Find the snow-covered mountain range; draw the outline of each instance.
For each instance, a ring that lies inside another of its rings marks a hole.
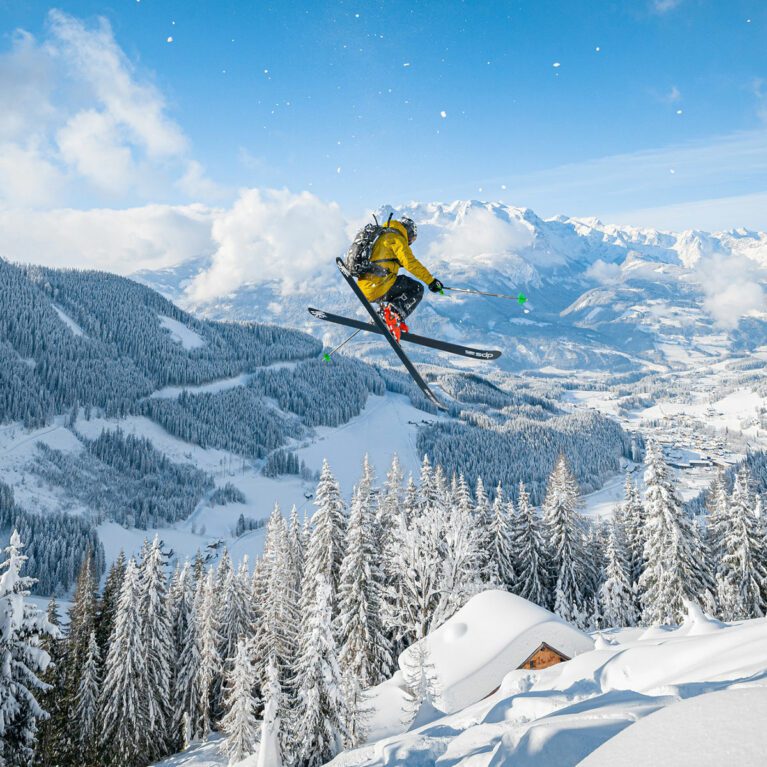
[[[495,203],[461,201],[448,204],[414,203],[395,209],[385,206],[376,213],[385,220],[389,212],[408,215],[418,222],[419,236],[413,251],[447,285],[510,294],[522,291],[530,298],[524,308],[513,301],[454,293],[441,296],[428,295],[411,323],[423,334],[501,348],[504,354],[499,366],[508,370],[551,368],[620,371],[655,365],[673,369],[756,348],[767,340],[767,234],[743,230],[712,234],[696,231],[676,233],[604,224],[596,219],[540,218],[533,211]],[[320,324],[306,313],[307,305],[362,316],[354,298],[337,279],[332,261],[336,253],[328,253],[327,263],[318,263],[311,280],[291,281],[291,263],[284,264],[285,278],[243,283],[233,293],[203,298],[190,287],[215,264],[218,254],[194,258],[171,269],[134,275],[189,310],[214,319],[256,319],[302,329],[330,341],[343,337],[343,331]],[[366,353],[378,353],[381,345],[365,338],[357,344]],[[433,354],[415,351],[415,358],[434,359]],[[236,257],[247,263],[250,254],[245,250]]]

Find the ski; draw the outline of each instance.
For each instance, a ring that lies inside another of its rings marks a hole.
[[[441,351],[475,359],[486,360],[494,360],[501,356],[502,352],[495,350],[484,350],[476,349],[422,336],[407,332],[403,332],[400,340]],[[316,318],[337,324],[382,335],[383,331],[375,324],[341,316],[321,310],[309,307],[308,312]]]
[[[357,283],[347,269],[342,259],[337,257],[336,262],[339,270],[360,301],[366,309],[383,336],[387,339],[393,349],[415,382],[424,394],[435,406],[441,410],[447,409],[437,398],[403,350],[400,345],[391,334],[381,318],[362,292]]]

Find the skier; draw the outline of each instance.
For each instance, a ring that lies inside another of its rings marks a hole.
[[[393,336],[399,341],[403,332],[408,332],[409,328],[404,321],[414,310],[420,302],[424,293],[423,285],[410,277],[398,274],[400,266],[428,285],[430,291],[437,293],[443,290],[443,284],[430,273],[415,257],[410,247],[417,237],[417,228],[415,222],[406,216],[398,220],[390,220],[387,224],[387,229],[394,230],[385,232],[376,241],[369,259],[387,272],[381,276],[370,273],[362,274],[358,281],[358,285],[365,296],[371,303],[378,304],[380,314]]]

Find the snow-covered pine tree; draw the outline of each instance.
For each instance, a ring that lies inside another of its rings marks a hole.
[[[296,574],[292,569],[292,560],[290,535],[279,507],[275,505],[268,523],[263,558],[263,572],[265,592],[263,606],[254,637],[255,645],[252,650],[259,685],[266,682],[266,673],[270,658],[274,658],[279,670],[281,683],[286,686],[295,675],[296,650],[299,628],[298,595],[295,589]]]
[[[214,570],[211,566],[202,582],[202,591],[200,603],[196,603],[197,610],[195,616],[199,641],[199,662],[197,672],[196,686],[199,696],[197,711],[200,718],[197,729],[203,739],[207,739],[211,731],[216,713],[214,709],[216,684],[221,679],[222,665],[219,653],[220,637],[216,606],[216,579]]]
[[[394,454],[386,480],[375,509],[376,522],[378,533],[378,546],[381,553],[381,566],[384,571],[386,570],[385,560],[389,549],[392,543],[392,531],[397,518],[403,511],[403,475],[398,456]]]
[[[763,617],[765,613],[765,603],[762,596],[762,591],[767,575],[761,556],[761,547],[758,518],[754,515],[755,500],[750,488],[751,481],[748,469],[744,464],[737,473],[724,517],[718,520],[717,528],[720,556],[717,569],[717,598],[722,619],[726,621]]]
[[[730,500],[727,485],[726,475],[721,469],[708,489],[706,500],[706,538],[709,552],[717,569],[723,553],[722,546],[722,540],[724,533],[724,527],[729,516],[729,506]]]
[[[65,689],[64,676],[65,667],[64,662],[66,640],[61,632],[56,636],[47,634],[42,638],[41,647],[50,657],[50,662],[46,670],[38,676],[49,688],[38,697],[41,707],[48,713],[48,717],[40,722],[35,747],[34,767],[43,767],[65,763],[69,738],[68,728],[69,718],[65,703],[65,696],[61,693]],[[60,631],[61,621],[58,604],[53,596],[49,601],[47,611],[48,622]]]
[[[7,767],[24,767],[32,763],[38,721],[46,717],[46,713],[38,703],[38,699],[48,688],[39,676],[46,671],[51,658],[41,645],[46,635],[54,638],[59,636],[59,629],[27,599],[34,579],[19,574],[27,559],[22,550],[24,545],[15,529],[5,550],[8,559],[0,563],[0,763]]]
[[[109,640],[111,636],[126,567],[125,554],[121,551],[110,568],[101,598],[98,603],[95,631],[101,658],[106,659],[108,651]]]
[[[258,758],[256,767],[280,767],[284,764],[283,755],[283,742],[282,719],[286,713],[285,698],[279,681],[279,671],[275,658],[271,657],[267,667],[266,680],[263,686],[264,707]],[[291,759],[287,764],[293,764]]]
[[[518,565],[513,591],[524,599],[546,607],[548,603],[548,584],[550,576],[547,567],[546,553],[543,535],[543,523],[531,504],[524,483],[520,483],[517,500],[517,512],[512,521],[512,548],[514,560]]]
[[[76,723],[77,729],[80,764],[97,764],[99,711],[98,706],[100,688],[100,659],[98,645],[95,635],[95,631],[91,631],[86,656],[80,676],[79,686],[73,710],[73,723]]]
[[[141,609],[141,588],[138,569],[132,557],[126,567],[109,645],[99,703],[101,717],[100,738],[104,763],[116,767],[143,767],[147,762],[148,739],[151,735],[148,726],[148,718],[144,685],[146,681],[146,657]]]
[[[436,707],[436,700],[439,693],[439,685],[436,671],[431,661],[427,642],[425,639],[418,642],[412,647],[403,671],[404,679],[408,688],[403,707],[403,724],[409,728],[418,725],[419,713],[423,712],[427,717]]]
[[[546,531],[549,569],[554,578],[553,601],[553,611],[567,621],[575,624],[582,628],[586,628],[586,617],[589,611],[587,601],[593,579],[593,575],[585,547],[584,521],[578,510],[579,492],[576,481],[569,468],[564,455],[560,455],[550,476],[542,509],[544,526]]]
[[[142,624],[142,642],[145,654],[143,690],[150,741],[148,745],[148,757],[153,760],[165,754],[168,746],[167,736],[173,714],[170,696],[171,689],[174,642],[172,627],[168,612],[165,561],[159,536],[155,535],[151,543],[146,546],[144,556],[139,569],[140,589],[140,613]]]
[[[475,492],[475,502],[473,510],[474,522],[478,534],[479,550],[479,571],[481,580],[486,586],[497,585],[496,565],[493,554],[494,540],[494,532],[493,528],[494,518],[493,508],[488,497],[482,478],[478,476],[476,481]]]
[[[604,580],[599,590],[599,605],[601,618],[605,627],[624,627],[636,625],[638,618],[634,590],[631,584],[628,573],[628,564],[623,531],[619,520],[610,525],[610,530],[606,548],[607,561],[604,571]]]
[[[295,504],[291,510],[288,534],[290,558],[290,569],[293,579],[293,587],[296,594],[300,595],[301,583],[303,576],[305,544],[301,525]]]
[[[687,599],[697,604],[701,591],[701,577],[699,573],[691,520],[684,512],[681,501],[674,487],[660,447],[656,442],[650,441],[646,455],[645,485],[646,539],[644,551],[644,569],[639,580],[642,608],[642,620],[646,625],[673,624],[680,622],[686,613],[683,601]]]
[[[312,601],[306,604],[303,612],[298,664],[297,685],[299,696],[294,725],[294,742],[300,746],[300,763],[305,767],[320,767],[339,753],[347,736],[344,724],[347,720],[347,713],[342,694],[342,677],[338,662],[338,653],[332,626],[333,596],[327,574],[321,571],[314,576],[308,562],[306,577],[316,578],[313,587],[307,585],[304,590],[313,595]]]
[[[492,573],[490,581],[507,590],[512,591],[516,582],[516,573],[513,549],[513,522],[515,511],[512,499],[506,501],[503,489],[499,482],[491,510],[490,534],[491,533],[490,545]]]
[[[408,646],[429,632],[442,595],[442,554],[441,541],[444,510],[436,494],[432,502],[420,504],[410,513],[398,516],[392,533],[394,542],[387,560],[388,584],[385,589],[384,626],[392,637],[394,650]],[[430,466],[427,473],[428,481],[432,482]]]
[[[201,708],[200,672],[201,644],[198,618],[201,614],[205,588],[205,578],[200,578],[195,585],[191,570],[186,564],[182,571],[184,598],[175,621],[178,656],[176,661],[173,686],[174,694],[174,713],[172,727],[172,741],[180,748],[186,747],[190,740],[202,736],[202,722],[204,717]],[[194,587],[194,594],[190,593]]]
[[[483,530],[477,526],[471,493],[462,475],[456,483],[445,505],[446,512],[441,535],[440,598],[433,619],[434,628],[445,622],[473,596],[483,590],[482,569],[484,563],[482,554]],[[439,475],[440,471],[438,466],[435,477]]]
[[[347,722],[348,746],[354,747],[364,741],[367,709],[364,691],[389,677],[392,662],[381,618],[381,577],[377,572],[375,519],[365,475],[355,490],[352,501],[346,543],[346,554],[342,563],[339,591],[339,612],[336,622],[336,634],[340,643],[339,662],[344,681],[345,698],[349,714]]]
[[[220,627],[221,641],[219,652],[223,665],[225,675],[233,664],[237,651],[239,640],[249,638],[253,625],[253,614],[251,597],[248,585],[249,577],[247,561],[245,559],[236,572],[231,565],[219,568],[218,577],[223,580],[219,585],[218,623]]]
[[[303,614],[315,600],[312,591],[319,575],[323,574],[330,591],[332,616],[337,614],[337,598],[341,564],[343,559],[346,524],[345,504],[342,498],[339,484],[332,474],[328,462],[324,460],[314,500],[316,510],[311,520],[311,530],[305,563],[305,577],[302,587],[301,610]]]
[[[222,749],[229,758],[229,764],[232,765],[255,752],[258,736],[258,725],[255,715],[256,701],[253,696],[256,679],[256,673],[243,639],[238,642],[233,664],[227,673],[224,688],[224,707],[225,713],[220,723],[220,728],[227,737],[222,743]]]
[[[625,481],[625,501],[622,514],[625,533],[626,552],[629,570],[628,574],[632,585],[636,585],[644,567],[644,548],[646,536],[645,525],[645,513],[642,501],[637,486],[631,479],[631,475],[627,473]]]

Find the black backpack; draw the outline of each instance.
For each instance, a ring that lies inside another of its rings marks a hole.
[[[389,273],[384,267],[371,261],[373,247],[380,236],[386,233],[395,233],[401,235],[400,231],[390,226],[392,215],[391,213],[385,225],[380,225],[377,218],[373,215],[374,223],[367,224],[358,232],[347,252],[344,261],[347,269],[355,278],[367,274],[384,277]]]

